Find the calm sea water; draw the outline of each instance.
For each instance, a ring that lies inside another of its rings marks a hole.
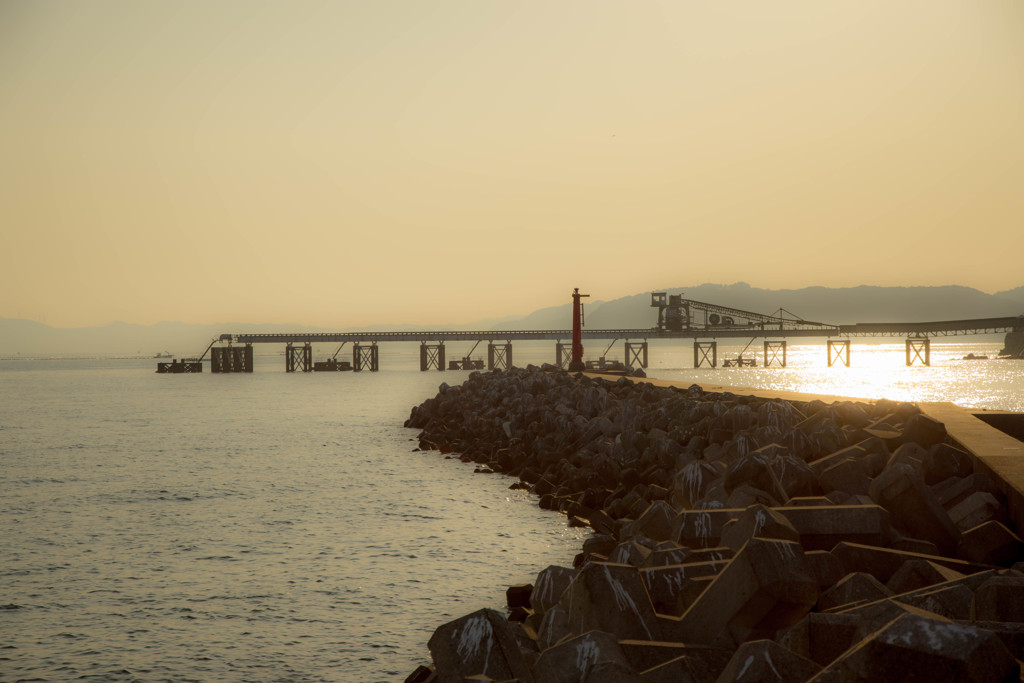
[[[503,608],[506,585],[529,581],[547,564],[569,564],[585,533],[565,526],[563,517],[538,509],[528,494],[509,490],[505,476],[473,474],[473,467],[436,453],[413,453],[415,432],[401,426],[412,406],[435,394],[439,382],[461,383],[466,372],[418,372],[413,346],[383,346],[381,373],[285,374],[281,355],[258,356],[253,375],[156,375],[154,360],[0,360],[0,578],[0,679],[150,681],[395,681],[428,660],[427,641],[437,625],[482,607]],[[667,379],[912,400],[948,400],[976,407],[1024,411],[1024,362],[958,360],[968,352],[994,354],[1000,344],[933,345],[931,368],[905,368],[902,345],[854,345],[852,367],[826,368],[824,345],[790,346],[788,368],[693,370],[690,345],[651,345],[651,375]],[[516,364],[550,361],[550,345],[517,345]],[[722,345],[721,357],[740,352]]]
[[[435,393],[440,380],[461,381],[466,376],[395,369],[378,373],[284,374],[281,358],[259,358],[253,375],[155,375],[155,361],[21,361],[0,363],[0,538],[4,539],[0,578],[0,628],[0,680],[100,680],[401,681],[417,664],[429,661],[426,643],[437,625],[481,607],[503,608],[506,585],[531,581],[546,565],[570,563],[584,533],[566,528],[560,516],[540,510],[525,492],[510,491],[507,477],[473,474],[473,467],[435,453],[412,453],[416,432],[402,427],[412,405]]]

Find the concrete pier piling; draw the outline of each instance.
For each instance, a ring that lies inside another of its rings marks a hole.
[[[908,367],[919,363],[925,366],[930,366],[930,339],[927,337],[911,337],[906,339],[906,364]]]
[[[312,345],[308,342],[300,346],[288,343],[285,350],[286,372],[290,373],[298,371],[301,372],[311,372],[313,369],[312,352]]]
[[[488,352],[487,369],[492,370],[496,369],[503,370],[507,370],[513,367],[512,344],[510,341],[503,344],[497,344],[492,341],[488,343]]]
[[[717,343],[716,341],[705,342],[701,341],[693,341],[693,368],[700,368],[706,366],[716,368],[718,364]]]
[[[379,371],[379,348],[376,343],[367,344],[353,343],[353,357],[352,366],[354,371],[360,371],[367,370],[373,372]]]
[[[827,342],[828,362],[828,367],[832,367],[837,362],[841,363],[846,367],[850,367],[850,339],[838,340],[829,339]]]
[[[765,368],[776,366],[783,368],[787,367],[787,342],[784,340],[780,341],[766,340],[763,343],[763,350],[764,366]]]
[[[645,369],[649,366],[648,349],[648,341],[638,342],[631,342],[627,340],[624,345],[625,357],[624,365],[630,367],[637,367]]]
[[[444,343],[434,344],[428,344],[424,341],[420,346],[420,371],[426,371],[432,369],[442,371],[446,369],[445,355],[446,351]]]
[[[237,346],[215,347],[210,348],[211,358],[211,373],[253,373],[253,348],[251,344],[246,344],[241,347]]]

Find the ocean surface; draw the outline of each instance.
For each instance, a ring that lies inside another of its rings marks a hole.
[[[509,477],[473,473],[473,466],[437,453],[414,452],[416,431],[401,427],[412,406],[435,394],[439,382],[461,383],[468,372],[419,372],[414,345],[382,345],[380,372],[285,374],[283,355],[260,346],[252,375],[156,375],[153,359],[25,359],[0,361],[0,681],[400,681],[419,664],[430,661],[426,643],[436,626],[482,607],[503,609],[505,587],[533,579],[548,564],[569,565],[586,535],[555,513],[539,510],[529,493],[509,490]],[[972,407],[1024,411],[1024,361],[963,361],[964,354],[995,355],[1001,344],[982,342],[932,345],[932,367],[905,367],[903,344],[853,344],[850,367],[827,368],[824,344],[789,345],[787,368],[692,369],[692,345],[651,343],[649,375],[681,382],[772,388],[840,395],[922,401],[945,400]],[[522,343],[515,348],[516,364],[549,362],[554,344]],[[718,357],[734,357],[742,349],[721,345]]]

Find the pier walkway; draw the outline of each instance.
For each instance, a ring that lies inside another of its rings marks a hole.
[[[932,337],[1006,333],[1006,353],[1014,357],[1024,356],[1024,316],[943,321],[867,323],[840,325],[804,320],[781,308],[774,314],[762,314],[688,299],[660,292],[653,293],[651,306],[658,309],[658,325],[649,328],[579,329],[582,340],[611,340],[603,356],[589,363],[595,369],[608,369],[612,365],[648,368],[649,340],[693,340],[694,368],[719,366],[718,339],[747,339],[747,344],[736,358],[722,358],[723,366],[756,366],[758,349],[750,350],[755,341],[762,341],[762,362],[765,367],[786,367],[786,344],[790,338],[818,338],[826,340],[829,366],[838,363],[850,366],[850,339],[857,337],[906,337],[906,365],[930,365],[930,341]],[[420,370],[468,370],[484,368],[484,360],[470,358],[480,343],[487,342],[487,369],[512,367],[512,342],[544,340],[556,341],[553,362],[562,367],[568,367],[573,330],[493,330],[377,331],[302,333],[225,333],[214,339],[200,357],[159,363],[157,372],[176,373],[202,372],[202,363],[209,352],[212,372],[253,372],[253,344],[284,344],[286,372],[379,370],[379,344],[386,342],[420,342]],[[472,348],[460,358],[446,362],[446,342],[474,341]],[[325,361],[313,363],[312,344],[340,344],[336,352]],[[624,345],[623,361],[606,361],[605,356],[620,339]],[[346,345],[351,345],[352,361],[337,359]]]
[[[709,325],[674,331],[652,328],[584,329],[582,335],[584,339],[689,339],[822,337],[845,336],[853,337],[950,336],[1009,332],[1016,327],[1024,327],[1024,316],[952,321],[885,323],[862,323],[843,325],[816,324],[812,327],[800,325],[770,327],[766,325]],[[572,337],[572,329],[553,330],[418,331],[298,333],[230,333],[220,335],[219,341],[248,344],[259,343],[280,343],[403,342],[515,340],[564,340]]]
[[[420,342],[421,370],[484,369],[484,361],[469,359],[479,344],[487,343],[487,369],[511,367],[513,342],[542,340],[555,341],[554,363],[566,367],[572,330],[480,330],[386,331],[303,333],[224,333],[214,340],[201,357],[159,364],[158,372],[200,372],[207,352],[211,354],[211,372],[252,372],[252,344],[285,344],[286,371],[379,370],[379,344],[386,342]],[[692,339],[694,344],[694,367],[718,367],[719,361],[717,339],[747,339],[747,345],[737,358],[721,358],[724,366],[752,366],[756,364],[756,353],[747,353],[754,341],[761,341],[762,362],[765,367],[786,367],[786,340],[793,338],[820,338],[826,340],[829,366],[838,363],[850,366],[850,339],[860,337],[906,337],[906,365],[930,365],[930,339],[934,337],[1003,333],[1024,330],[1024,316],[946,321],[878,323],[832,325],[796,320],[755,321],[744,324],[705,323],[677,329],[665,329],[665,325],[651,328],[583,329],[583,340],[611,340],[608,350],[620,339],[624,345],[623,365],[644,368],[648,366],[649,341]],[[446,342],[475,342],[469,353],[456,360],[446,361]],[[313,362],[312,344],[340,344],[337,352],[325,361]],[[337,359],[345,345],[351,345],[352,362]],[[604,357],[596,363],[605,368]]]

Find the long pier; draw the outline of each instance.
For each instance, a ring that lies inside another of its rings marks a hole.
[[[379,369],[378,344],[385,342],[419,342],[421,346],[421,369],[476,369],[484,367],[480,362],[470,363],[467,356],[446,364],[444,343],[457,341],[488,342],[488,368],[511,366],[512,342],[544,340],[556,341],[555,362],[564,365],[572,330],[488,330],[466,331],[421,331],[294,333],[222,333],[206,351],[213,353],[211,360],[213,372],[250,372],[252,367],[252,344],[284,344],[286,348],[286,371]],[[583,339],[624,341],[625,364],[647,368],[649,340],[694,339],[694,367],[718,367],[717,339],[763,339],[763,358],[766,366],[786,367],[786,340],[790,338],[827,338],[830,366],[838,362],[850,366],[850,338],[906,336],[907,364],[930,365],[930,338],[939,337],[1013,332],[1024,329],[1024,316],[967,320],[903,323],[861,323],[849,325],[777,328],[762,326],[711,326],[678,330],[662,330],[654,328],[586,329],[582,332]],[[313,363],[311,344],[352,344],[353,362],[338,361],[337,356],[322,363]],[[200,358],[158,364],[166,372],[200,372],[205,353]],[[724,359],[725,365],[751,365],[741,355],[737,360]]]
[[[849,337],[946,336],[1004,333],[1024,326],[1024,316],[952,321],[881,323],[860,323],[848,325],[778,328],[743,325],[697,327],[676,331],[661,330],[654,328],[584,329],[582,335],[584,339],[680,339],[822,337],[845,336]],[[240,333],[220,335],[219,341],[248,344],[259,343],[283,343],[402,342],[515,340],[562,340],[571,338],[572,330],[559,330],[418,331],[298,333]]]
[[[786,345],[789,338],[826,338],[829,364],[850,365],[850,339],[857,337],[906,337],[906,365],[930,365],[930,340],[934,337],[1007,333],[1005,355],[1024,358],[1024,316],[924,322],[862,323],[839,325],[803,320],[781,309],[770,316],[654,292],[651,306],[658,308],[658,325],[652,328],[582,329],[583,340],[611,340],[608,350],[619,340],[624,341],[624,362],[600,360],[589,362],[592,369],[604,369],[608,366],[648,367],[648,341],[693,339],[694,368],[719,366],[717,343],[718,339],[749,339],[746,346],[736,359],[723,359],[723,366],[755,366],[755,353],[747,353],[754,341],[762,341],[764,367],[786,367]],[[252,345],[257,344],[285,344],[286,371],[379,370],[379,344],[385,342],[420,342],[420,370],[484,369],[483,361],[469,358],[480,343],[487,342],[487,369],[512,367],[512,342],[544,340],[555,341],[555,364],[567,367],[572,329],[557,330],[391,331],[303,333],[225,333],[214,339],[200,357],[158,364],[158,372],[178,373],[201,372],[203,360],[209,352],[212,372],[252,372]],[[475,342],[468,355],[446,362],[446,342],[468,341]],[[324,362],[313,362],[312,344],[339,344],[338,350]],[[338,360],[339,352],[350,343],[353,361]]]

